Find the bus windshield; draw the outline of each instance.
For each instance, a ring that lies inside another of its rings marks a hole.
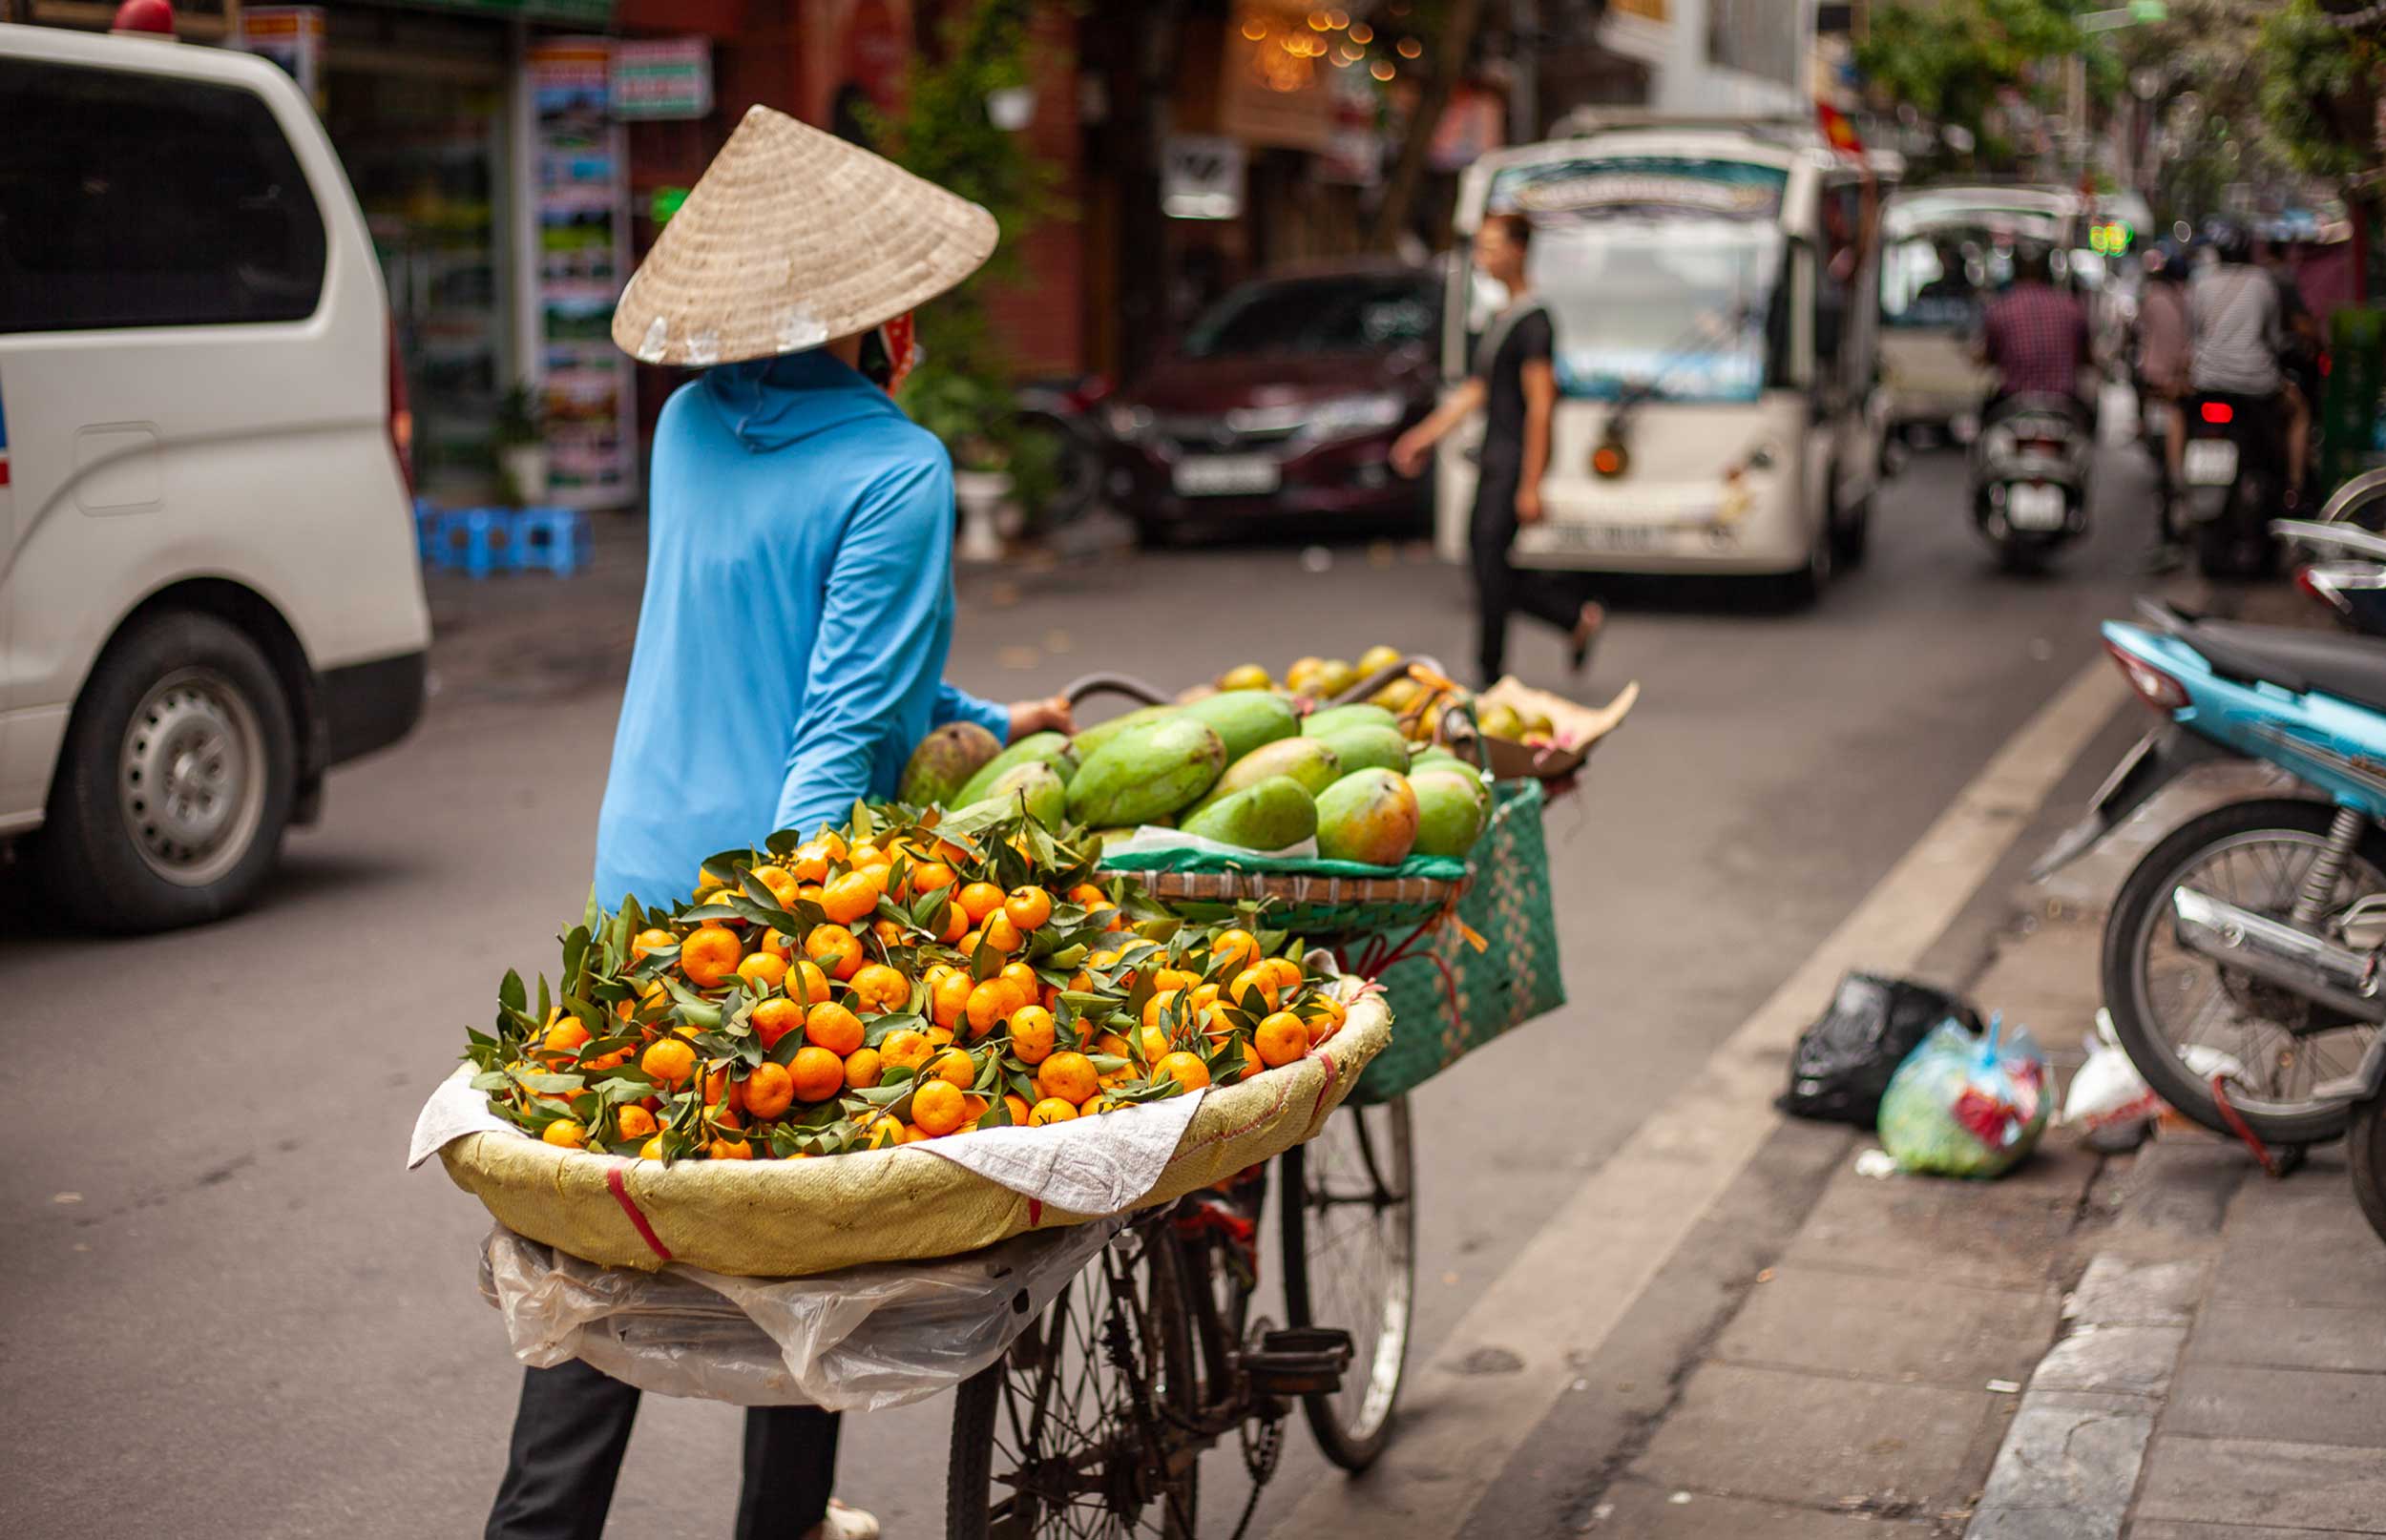
[[[1751,402],[1759,397],[1767,372],[1767,319],[1783,268],[1784,236],[1776,225],[1745,220],[1667,219],[1648,221],[1620,219],[1539,228],[1530,250],[1530,279],[1551,314],[1555,335],[1555,369],[1561,392],[1576,397],[1611,398],[1627,388],[1642,398],[1677,402]]]
[[[1880,268],[1881,319],[1888,327],[1967,330],[1976,324],[1983,302],[2011,281],[2014,247],[2019,239],[2053,240],[2059,229],[2052,221],[2010,217],[1984,217],[1978,222],[1938,222],[1902,234],[1891,227]]]

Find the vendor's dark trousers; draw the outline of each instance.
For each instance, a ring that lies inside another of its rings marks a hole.
[[[1587,596],[1580,574],[1514,567],[1508,555],[1517,529],[1514,507],[1517,480],[1487,474],[1479,485],[1471,523],[1471,551],[1478,611],[1478,667],[1481,685],[1488,687],[1503,676],[1507,625],[1512,613],[1519,611],[1571,635]]]
[[[639,1400],[640,1391],[576,1360],[555,1367],[527,1369],[505,1474],[486,1530],[487,1540],[599,1540]],[[840,1416],[812,1406],[753,1408],[746,1412],[743,1484],[733,1533],[737,1540],[799,1540],[825,1516],[834,1469]]]

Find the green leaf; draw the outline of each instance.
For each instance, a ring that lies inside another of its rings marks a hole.
[[[583,1089],[585,1082],[583,1075],[560,1073],[520,1072],[513,1077],[528,1090],[544,1094],[562,1094],[576,1093]]]
[[[513,1084],[513,1076],[504,1069],[493,1069],[475,1075],[469,1084],[472,1090],[487,1093],[506,1090]]]
[[[518,1014],[525,1010],[527,1002],[525,988],[518,971],[509,968],[500,983],[498,997],[500,1006],[507,1010]]]
[[[973,982],[981,982],[998,975],[1005,960],[1004,955],[991,945],[982,941],[971,960]]]
[[[887,1037],[897,1031],[908,1030],[925,1030],[928,1025],[927,1018],[914,1013],[905,1012],[884,1014],[868,1019],[865,1023],[864,1046],[875,1049],[881,1046]]]

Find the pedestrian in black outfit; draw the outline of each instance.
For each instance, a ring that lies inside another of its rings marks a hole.
[[[1531,223],[1520,214],[1487,215],[1475,239],[1476,265],[1508,291],[1511,303],[1488,325],[1477,344],[1469,379],[1428,417],[1394,442],[1391,463],[1402,475],[1418,475],[1437,442],[1479,408],[1486,415],[1470,540],[1479,618],[1478,663],[1480,681],[1486,688],[1503,676],[1507,617],[1517,609],[1569,635],[1573,669],[1581,671],[1605,616],[1601,606],[1585,598],[1575,574],[1513,567],[1509,552],[1518,529],[1543,518],[1540,483],[1548,466],[1552,416],[1557,397],[1552,323],[1545,308],[1527,287],[1525,262],[1531,238]]]

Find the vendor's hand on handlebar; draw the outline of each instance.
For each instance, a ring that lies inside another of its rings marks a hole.
[[[1040,700],[1015,702],[1010,708],[1010,723],[1009,741],[1015,742],[1031,734],[1041,731],[1075,732],[1072,708],[1065,696],[1056,696]]]

